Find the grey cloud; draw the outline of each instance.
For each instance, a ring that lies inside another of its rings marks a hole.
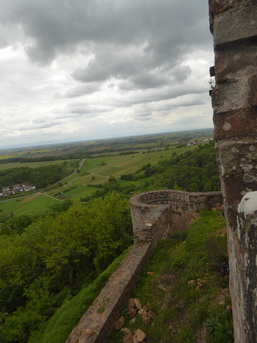
[[[98,91],[99,91],[100,85],[100,83],[95,83],[92,83],[84,85],[80,85],[68,91],[64,96],[70,98],[74,98],[82,96],[89,94],[92,94]]]
[[[176,99],[185,95],[194,95],[202,97],[207,94],[207,90],[206,86],[196,84],[190,85],[180,85],[178,84],[174,86],[170,86],[162,88],[154,89],[150,89],[146,91],[140,91],[136,94],[129,96],[123,98],[125,99],[110,103],[114,105],[121,107],[125,107],[134,105],[154,102],[158,102],[160,103],[164,100],[172,100]]]
[[[207,5],[203,6],[203,0],[186,1],[188,0],[173,1],[169,0],[125,0],[121,1],[81,0],[47,0],[43,1],[37,0],[9,0],[7,4],[5,0],[1,0],[4,10],[0,16],[0,18],[10,23],[19,23],[22,27],[24,32],[31,40],[30,46],[27,47],[27,52],[32,60],[42,63],[49,63],[61,52],[72,52],[76,44],[83,44],[90,48],[95,55],[95,59],[86,67],[82,66],[73,73],[74,78],[82,82],[88,82],[103,81],[112,76],[125,79],[141,70],[149,69],[153,70],[158,66],[167,64],[174,67],[178,62],[183,54],[194,47],[209,44],[207,17]],[[143,43],[145,46],[143,52],[139,49]],[[140,82],[135,84],[140,86]],[[206,18],[203,22],[202,17]]]
[[[44,129],[54,127],[60,125],[60,123],[55,121],[49,121],[51,122],[39,123],[39,124],[34,122],[34,123],[26,125],[20,125],[20,126],[16,128],[16,130],[21,131],[31,131],[39,129]]]
[[[192,72],[191,68],[188,66],[177,66],[172,70],[172,74],[175,78],[177,82],[182,82],[186,80]]]

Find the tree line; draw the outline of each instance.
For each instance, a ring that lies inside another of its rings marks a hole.
[[[56,182],[63,178],[71,173],[72,169],[68,166],[64,164],[52,165],[44,166],[36,168],[23,167],[19,167],[2,170],[0,172],[0,187],[9,186],[13,186],[14,184],[18,184],[28,182],[34,185],[38,188],[43,188]]]

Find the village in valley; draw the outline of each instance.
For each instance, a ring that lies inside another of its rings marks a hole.
[[[27,182],[23,182],[25,183],[13,185],[12,187],[8,186],[4,187],[2,187],[2,192],[0,192],[0,197],[9,197],[9,196],[18,194],[24,192],[28,192],[33,190],[37,187]]]

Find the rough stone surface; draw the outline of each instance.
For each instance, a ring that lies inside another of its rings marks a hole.
[[[141,303],[139,299],[134,299],[134,303],[136,308],[137,308],[139,311],[142,307]]]
[[[197,193],[190,193],[181,191],[167,190],[163,190],[161,191],[154,191],[140,194],[133,197],[130,200],[131,211],[133,224],[133,232],[135,241],[149,241],[159,239],[159,235],[165,231],[164,236],[167,236],[170,232],[175,231],[188,229],[191,221],[194,217],[195,210],[210,209],[216,205],[222,203],[223,201],[221,192]]]
[[[130,318],[134,318],[137,314],[137,310],[135,308],[129,307],[128,312],[128,314]]]
[[[213,24],[214,44],[215,46],[255,36],[257,35],[257,8],[256,3],[246,7],[237,7],[236,4],[229,10],[214,16]]]
[[[134,335],[138,342],[143,342],[145,340],[146,336],[146,334],[140,329],[138,329],[136,330]]]
[[[214,36],[215,58],[215,88],[211,93],[214,113],[215,135],[221,179],[221,183],[224,200],[224,206],[228,227],[228,241],[230,280],[230,293],[231,293],[235,343],[255,343],[257,339],[256,335],[257,329],[256,306],[257,272],[256,268],[257,260],[257,231],[255,205],[256,207],[257,173],[257,72],[257,0],[209,0],[210,10],[210,26]]]
[[[115,331],[116,330],[120,330],[125,324],[125,320],[124,316],[121,316],[114,324]]]

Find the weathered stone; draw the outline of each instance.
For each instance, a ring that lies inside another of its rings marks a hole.
[[[144,304],[143,308],[147,313],[149,310],[149,306],[145,305]]]
[[[231,110],[227,112],[216,113],[213,118],[215,126],[215,139],[219,140],[230,139],[236,138],[235,139],[247,137],[256,137],[257,127],[257,109],[251,108],[243,108],[245,109]],[[246,132],[245,127],[249,127]]]
[[[129,298],[128,302],[128,306],[131,307],[135,307],[135,303],[133,298]]]
[[[126,333],[126,334],[130,332],[130,330],[128,328],[124,327],[125,328],[121,328],[120,331]]]
[[[141,329],[137,329],[135,332],[134,337],[136,338],[138,342],[142,342],[146,339],[146,335]]]
[[[254,5],[240,8],[236,11],[226,11],[214,17],[213,23],[214,45],[216,46],[222,44],[231,42],[246,38],[252,37],[257,35],[257,8],[256,4]]]
[[[94,330],[88,329],[86,329],[85,332],[86,336],[90,336],[89,337],[91,336],[95,333]]]
[[[229,82],[232,78],[236,78],[236,77],[242,69],[245,78],[247,75],[251,76],[253,72],[257,65],[256,57],[257,49],[256,43],[254,41],[248,42],[241,41],[227,49],[218,50],[215,55],[215,77],[216,83],[219,83],[227,81]],[[244,50],[243,55],[240,51]]]
[[[212,101],[214,112],[215,136],[217,143],[218,160],[220,169],[222,190],[225,200],[224,208],[227,222],[230,288],[233,312],[234,338],[235,343],[249,342],[253,343],[257,342],[257,317],[256,310],[257,296],[256,292],[257,286],[256,246],[257,236],[257,220],[243,208],[246,202],[251,209],[251,198],[247,197],[240,201],[243,195],[257,189],[257,145],[256,141],[257,125],[257,57],[257,4],[255,0],[210,0],[210,24],[214,35],[215,57],[215,69],[216,85],[212,95]],[[240,202],[238,219],[237,218],[237,207]],[[257,195],[253,206],[256,206]]]
[[[150,317],[152,319],[153,319],[157,316],[156,315],[152,310],[149,310],[147,314],[149,318]]]
[[[137,309],[140,310],[142,307],[141,303],[139,299],[134,299],[134,302]]]
[[[135,308],[131,307],[129,307],[128,312],[128,314],[130,318],[134,318],[137,314],[137,310]]]
[[[123,343],[134,343],[133,339],[133,335],[132,332],[129,331],[123,338]]]
[[[210,11],[214,14],[222,13],[223,12],[234,6],[235,0],[211,0],[210,2],[209,0],[210,6]]]
[[[122,316],[114,323],[114,326],[115,330],[119,330],[124,326],[125,322],[125,318],[126,317]]]
[[[138,311],[138,315],[142,317],[146,316],[147,314],[147,312],[142,308]]]

